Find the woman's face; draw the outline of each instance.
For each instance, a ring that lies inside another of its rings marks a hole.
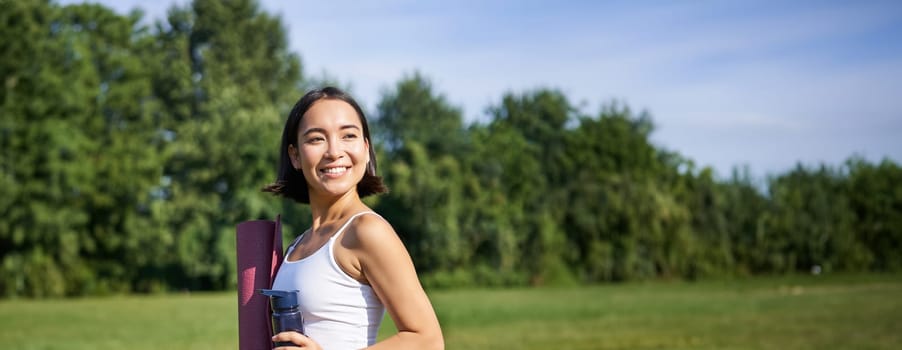
[[[289,153],[294,167],[303,173],[308,185],[310,196],[322,196],[331,197],[344,195],[350,191],[356,191],[356,186],[364,176],[369,158],[369,144],[365,139],[359,116],[351,105],[341,100],[323,99],[313,103],[303,116],[297,131],[297,148],[293,145],[289,145]]]

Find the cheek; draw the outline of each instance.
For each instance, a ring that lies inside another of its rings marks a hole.
[[[361,142],[359,143],[355,143],[355,144],[351,146],[352,152],[358,156],[358,157],[362,156],[366,156],[367,152],[367,148],[365,143]]]
[[[369,160],[369,150],[365,143],[362,143],[356,147],[355,152],[354,152],[359,160],[359,163],[362,163],[364,166]]]
[[[301,147],[299,154],[299,160],[302,168],[308,168],[312,165],[318,163],[318,157],[317,155],[321,153],[310,147]]]

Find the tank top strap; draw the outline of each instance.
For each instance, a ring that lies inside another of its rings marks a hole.
[[[357,217],[366,214],[371,214],[375,215],[384,220],[381,215],[375,212],[371,211],[365,211],[354,214],[350,217],[336,232],[329,240],[327,246],[331,247],[332,243],[337,237],[341,235],[346,227]],[[284,254],[286,261],[289,254],[293,251],[296,246],[300,241],[310,230],[308,229],[301,234],[293,240],[293,242],[289,245]]]
[[[284,253],[285,259],[286,260],[288,259],[288,255],[293,251],[295,247],[303,237],[309,230],[310,229],[306,230],[296,237],[286,249]]]

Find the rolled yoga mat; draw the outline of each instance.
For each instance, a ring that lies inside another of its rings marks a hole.
[[[276,221],[264,220],[245,221],[237,225],[236,243],[238,291],[239,350],[259,350],[272,348],[272,335],[271,312],[268,298],[258,293],[257,290],[263,288],[270,289],[276,273],[283,259],[281,227],[280,216],[276,216]]]

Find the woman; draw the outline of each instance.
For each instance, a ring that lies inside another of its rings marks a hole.
[[[263,189],[310,205],[313,226],[298,237],[288,249],[274,282],[273,289],[300,291],[298,298],[304,319],[305,335],[295,332],[283,332],[275,335],[272,341],[293,343],[298,347],[280,347],[276,349],[321,349],[332,350],[355,349],[443,349],[443,338],[437,317],[418,279],[410,256],[390,224],[363,203],[361,197],[388,191],[376,175],[376,161],[365,116],[357,103],[347,94],[336,88],[328,87],[310,92],[301,98],[291,111],[282,136],[280,162],[277,181]],[[378,329],[386,309],[397,327],[398,333],[378,343],[374,343]]]

